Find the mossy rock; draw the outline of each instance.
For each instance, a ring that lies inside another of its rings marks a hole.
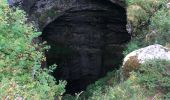
[[[162,6],[166,5],[167,0],[127,0],[128,5],[127,10],[128,27],[129,29],[129,25],[131,29],[130,34],[131,32],[132,36],[136,36],[142,34],[144,30],[148,30],[148,26],[152,16],[154,16],[154,15]]]
[[[149,15],[141,6],[137,5],[130,5],[127,9],[127,13],[128,23],[132,25],[129,26],[131,26],[133,30],[132,31],[133,34],[132,35],[136,36],[135,32],[136,33],[137,33],[137,29],[141,28],[139,27],[141,26],[146,23],[147,23],[147,22],[149,19]]]

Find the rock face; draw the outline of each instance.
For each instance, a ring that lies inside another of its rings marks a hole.
[[[40,38],[48,43],[52,47],[46,54],[47,60],[47,64],[51,65],[55,63],[60,67],[54,72],[54,76],[58,79],[64,79],[68,81],[67,91],[72,93],[80,91],[86,88],[87,85],[93,82],[102,76],[108,71],[115,68],[120,64],[123,57],[122,52],[123,48],[122,44],[123,44],[130,40],[130,36],[126,30],[126,17],[125,2],[122,0],[23,0],[21,3],[22,8],[26,10],[29,15],[30,20],[33,20],[38,29],[42,30],[42,34]],[[27,4],[27,7],[22,5]]]
[[[156,44],[155,45],[151,45],[147,47],[136,50],[130,53],[124,58],[123,67],[123,73],[126,75],[124,75],[125,77],[129,76],[129,72],[133,71],[134,70],[138,69],[140,64],[145,63],[145,61],[153,59],[159,59],[166,60],[170,60],[170,49],[162,46],[163,45]]]
[[[97,1],[100,2],[109,2],[113,4],[115,4],[120,7],[125,8],[126,6],[125,0],[85,0],[87,1],[83,0],[8,0],[9,4],[12,6],[19,6],[26,11],[29,16],[29,20],[30,18],[32,22],[33,20],[38,29],[42,31],[44,27],[54,20],[62,15],[68,10],[78,7],[80,2],[84,3],[89,2],[93,3]],[[85,9],[86,7],[81,8],[81,10],[79,7],[79,11]],[[91,6],[93,5],[88,5]]]

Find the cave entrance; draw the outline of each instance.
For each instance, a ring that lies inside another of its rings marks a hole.
[[[47,61],[47,65],[57,64],[58,66],[57,70],[54,71],[53,76],[58,80],[67,80],[68,84],[66,88],[67,93],[73,94],[80,91],[85,90],[88,85],[94,82],[100,78],[108,72],[118,67],[123,58],[122,53],[122,49],[121,44],[125,43],[130,40],[130,36],[126,30],[126,10],[119,6],[114,4],[107,0],[81,0],[78,2],[73,7],[66,11],[60,16],[46,26],[43,30],[41,38],[49,44],[52,48],[46,53]]]

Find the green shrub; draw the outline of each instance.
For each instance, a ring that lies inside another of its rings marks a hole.
[[[113,79],[110,77],[111,80],[114,81],[114,84],[109,85],[107,83],[109,79],[105,80],[101,80],[97,82],[89,87],[88,88],[86,92],[91,93],[87,95],[86,96],[86,100],[146,100],[150,98],[154,99],[155,100],[168,100],[170,96],[170,62],[168,61],[162,60],[158,60],[154,59],[156,60],[151,60],[146,62],[140,66],[140,69],[136,72],[131,72],[130,77],[125,81],[118,82],[118,80]],[[83,100],[82,98],[79,100]],[[101,84],[102,82],[102,86]]]
[[[133,30],[134,29],[137,31],[133,31],[132,34],[134,36],[131,41],[131,42],[128,43],[127,48],[124,52],[125,55],[139,48],[140,48],[157,43],[158,44],[167,45],[168,47],[170,46],[169,41],[170,43],[170,27],[169,29],[170,23],[170,9],[166,8],[166,6],[165,6],[168,1],[169,0],[127,0],[128,6],[129,7],[133,6],[138,8],[138,6],[145,10],[149,15],[149,16],[145,14],[142,14],[142,12],[138,14],[139,13],[134,13],[132,9],[132,12],[130,8],[128,11],[128,21],[132,21]],[[153,10],[153,8],[155,9],[153,13],[150,13],[151,7]],[[140,23],[146,23],[144,26]]]
[[[141,34],[143,33],[142,30],[146,28],[147,28],[147,26],[149,18],[150,18],[148,13],[139,5],[135,5],[137,4],[133,5],[129,5],[127,8],[127,15],[128,23],[127,25],[130,29],[131,27],[131,32],[132,36],[136,36]]]
[[[56,81],[53,77],[49,75],[50,70],[41,68],[41,61],[45,61],[45,57],[43,55],[43,51],[45,48],[39,46],[42,44],[35,44],[32,40],[36,37],[38,37],[41,33],[36,31],[31,24],[26,24],[26,19],[25,14],[22,10],[16,9],[10,9],[8,5],[6,0],[0,0],[0,99],[7,100],[5,99],[9,99],[11,100],[25,98],[23,99],[38,100],[54,100],[55,96],[60,96],[64,93],[65,83],[65,82],[60,81],[58,85],[56,85]]]
[[[149,93],[154,94],[157,92],[159,92],[165,94],[165,95],[170,93],[170,61],[158,60],[152,60],[148,61],[140,66],[140,69],[138,73],[137,74],[138,80],[138,84],[142,85],[144,87],[149,90]]]
[[[160,7],[165,5],[167,1],[168,3],[168,0],[167,0],[126,0],[126,1],[128,5],[128,6],[133,5],[138,5],[142,7],[148,14],[152,15],[158,10],[159,10]]]
[[[106,77],[100,79],[93,84],[89,85],[86,90],[87,91],[83,91],[79,93],[76,93],[75,96],[72,96],[68,94],[63,97],[63,100],[99,100],[99,99],[105,90],[105,93],[109,86],[112,86],[118,84],[120,81],[120,72],[118,69],[117,71],[109,72],[106,76]],[[109,100],[107,99],[102,99],[105,100]]]
[[[135,50],[141,48],[139,46],[139,42],[135,40],[130,41],[127,45],[126,51],[125,49],[123,53],[126,57],[126,55]]]
[[[127,9],[127,13],[128,25],[126,26],[131,27],[131,32],[132,36],[136,36],[142,34],[144,30],[148,30],[148,26],[150,23],[150,19],[154,14],[156,12],[166,4],[167,0],[126,0],[128,6]]]
[[[170,17],[170,9],[162,8],[162,9],[155,13],[153,17],[152,18],[150,26],[150,29],[155,31],[156,35],[155,40],[154,42],[164,45],[165,45],[165,44],[170,42],[170,27],[169,29],[170,23],[170,19],[169,21]]]
[[[146,99],[146,95],[144,90],[139,86],[141,85],[135,84],[134,80],[130,79],[124,82],[120,82],[116,80],[113,78],[110,79],[115,82],[113,83],[115,84],[108,85],[110,84],[106,84],[106,83],[101,86],[99,85],[100,86],[96,85],[98,86],[93,85],[93,86],[90,90],[89,88],[91,87],[88,88],[86,92],[90,92],[91,94],[85,99],[90,100],[144,100]],[[79,99],[82,100],[84,99]],[[104,80],[103,82],[105,82]]]
[[[106,93],[101,96],[101,99],[97,99],[100,100],[145,100],[146,98],[145,93],[139,85],[132,85],[134,84],[130,81],[126,81],[126,82],[121,83],[113,87],[109,87],[106,89],[108,89]],[[96,99],[91,99],[94,100]]]

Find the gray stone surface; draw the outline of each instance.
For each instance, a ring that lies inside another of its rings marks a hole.
[[[164,60],[168,60],[169,62],[170,58],[170,49],[161,45],[157,44],[153,44],[155,45],[150,45],[146,47],[142,48],[141,48],[130,53],[124,58],[123,63],[122,69],[123,73],[122,71],[123,76],[123,80],[125,80],[130,76],[130,72],[138,70],[141,64],[142,64],[149,60],[159,59]]]
[[[125,65],[126,61],[130,60],[130,57],[136,56],[138,63],[142,64],[143,63],[148,60],[156,59],[169,60],[170,60],[170,49],[158,44],[154,44],[156,45],[152,45],[139,49],[134,51],[128,54],[124,59],[123,65],[124,63]]]
[[[51,22],[68,10],[72,9],[79,6],[83,5],[83,3],[90,2],[94,2],[98,1],[101,2],[105,2],[105,1],[109,2],[113,4],[115,4],[124,8],[126,7],[125,2],[125,0],[8,0],[8,1],[11,6],[19,6],[23,9],[28,13],[31,20],[34,21],[35,25],[39,30],[43,30],[44,27]],[[82,7],[82,11],[84,9],[86,9],[86,7]],[[88,6],[92,6],[94,5],[90,5]],[[81,5],[78,4],[82,3]],[[79,10],[81,10],[80,7]]]

